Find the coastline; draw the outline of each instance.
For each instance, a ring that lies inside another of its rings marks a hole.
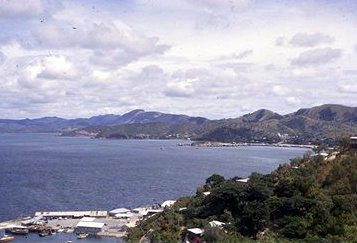
[[[178,146],[185,146],[204,147],[234,147],[251,146],[255,146],[274,147],[295,148],[305,148],[312,149],[317,146],[313,145],[305,144],[298,144],[278,143],[273,143],[275,144],[267,143],[237,143],[221,142],[201,141],[195,141],[195,142],[184,144],[178,144]]]
[[[175,201],[169,200],[162,203],[148,206],[143,206],[132,209],[120,208],[109,211],[64,211],[42,212],[36,212],[31,216],[21,217],[2,222],[0,222],[0,231],[4,231],[14,236],[20,235],[10,231],[13,229],[25,229],[27,232],[21,235],[33,234],[37,234],[41,237],[54,235],[58,233],[67,233],[79,236],[82,231],[95,226],[97,224],[101,224],[101,228],[97,228],[97,232],[93,233],[89,229],[88,233],[90,237],[109,237],[113,238],[124,239],[127,234],[128,229],[136,226],[139,221],[143,220],[163,211],[165,207],[170,207]],[[81,229],[81,223],[88,224],[87,228]]]

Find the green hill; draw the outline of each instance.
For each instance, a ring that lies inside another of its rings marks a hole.
[[[151,228],[153,232],[153,242],[181,242],[187,228],[200,228],[205,229],[205,242],[212,242],[357,242],[357,150],[346,149],[341,152],[332,154],[328,157],[306,155],[302,158],[292,159],[289,164],[284,164],[268,175],[253,173],[247,183],[237,181],[237,178],[225,179],[217,174],[208,178],[205,185],[197,189],[196,196],[180,198],[173,207],[142,222],[137,227],[130,230],[128,237],[129,241],[135,242]],[[226,223],[223,228],[209,227],[209,221],[216,220]],[[203,192],[211,192],[206,197]]]
[[[270,143],[277,143],[279,142],[297,144],[323,144],[334,146],[334,141],[342,136],[349,136],[357,134],[357,108],[338,105],[324,105],[306,109],[301,109],[293,113],[285,115],[280,115],[271,111],[264,109],[233,119],[209,120],[204,118],[170,115],[166,114],[156,117],[158,113],[153,112],[135,111],[134,117],[132,112],[122,116],[123,120],[130,123],[92,126],[87,127],[65,133],[65,135],[80,135],[89,134],[97,137],[126,139],[139,138],[161,139],[178,138],[191,138],[192,140],[203,141],[232,142],[242,143],[246,142],[251,143],[257,142]]]

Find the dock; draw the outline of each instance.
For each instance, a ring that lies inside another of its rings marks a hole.
[[[139,221],[160,212],[164,211],[165,207],[171,206],[175,201],[170,200],[165,202],[161,205],[145,206],[139,207],[131,210],[123,208],[114,209],[111,211],[64,211],[36,212],[32,216],[20,218],[0,223],[0,230],[10,230],[16,228],[26,228],[31,233],[36,233],[42,236],[46,236],[56,233],[65,233],[86,234],[107,237],[114,237],[121,238],[126,236],[128,228],[135,227]]]

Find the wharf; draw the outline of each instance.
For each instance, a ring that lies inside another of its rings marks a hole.
[[[109,212],[105,211],[91,211],[41,212],[36,212],[33,217],[24,217],[0,223],[0,230],[4,230],[18,228],[27,228],[30,233],[37,233],[43,236],[45,236],[57,233],[86,233],[99,236],[108,237],[114,237],[121,238],[126,236],[128,228],[135,227],[139,221],[152,215],[163,211],[165,207],[169,207],[176,201],[170,200],[157,205],[141,207],[130,210],[123,208],[116,209]]]
[[[104,223],[102,230],[98,234],[98,236],[117,237],[121,238],[126,235],[126,231],[129,226],[135,226],[138,221],[142,218],[140,215],[132,215],[131,219],[124,219],[116,218],[109,216],[102,218],[96,218],[91,222],[97,222]],[[77,225],[81,220],[77,218],[55,218],[51,219],[46,219],[43,224],[38,222],[34,224],[27,226],[31,233],[38,233],[45,230],[46,231],[62,233],[73,233]],[[15,228],[23,225],[22,222],[25,222],[24,218],[17,219],[1,223],[0,224],[0,229],[4,230],[10,228]]]

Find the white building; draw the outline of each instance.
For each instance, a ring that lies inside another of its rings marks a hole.
[[[221,221],[212,220],[214,221],[210,221],[209,224],[211,227],[223,228],[225,224],[224,222],[219,222]]]
[[[143,216],[147,215],[148,211],[148,209],[144,207],[138,207],[140,208],[136,208],[132,209],[132,212],[137,214],[141,214],[139,215]]]
[[[249,178],[243,178],[235,180],[238,182],[247,183],[249,180]]]
[[[164,201],[161,205],[162,208],[169,207],[173,206],[176,201],[174,200],[166,200],[168,201]]]
[[[109,213],[109,216],[115,216],[116,214],[120,214],[129,213],[132,211],[126,208],[118,208],[113,210],[112,209]]]
[[[58,218],[60,217],[65,218],[63,217],[72,218],[93,217],[106,217],[108,213],[107,211],[65,211],[63,212],[57,211],[53,212],[37,212],[35,213],[35,217],[54,218]]]
[[[94,235],[102,231],[103,226],[104,228],[104,223],[96,222],[94,222],[80,221],[76,226],[75,232],[78,233],[84,233]]]

